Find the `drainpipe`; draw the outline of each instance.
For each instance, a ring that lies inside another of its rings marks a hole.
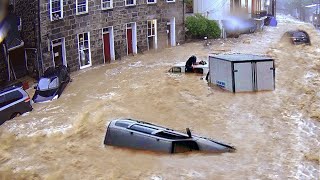
[[[183,0],[183,26],[185,26],[185,0]]]
[[[184,42],[186,40],[186,36],[185,29],[186,29],[185,24],[185,0],[183,0],[183,31],[185,36],[184,37]],[[179,46],[179,43],[178,44]]]
[[[41,21],[40,17],[41,17],[40,11],[41,13],[40,6],[40,1],[42,0],[38,0],[38,36],[37,40],[38,46],[38,74],[39,77],[37,78],[40,78],[42,74],[43,68],[43,56],[41,42]]]

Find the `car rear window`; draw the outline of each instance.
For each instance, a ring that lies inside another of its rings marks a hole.
[[[38,84],[38,90],[43,91],[57,88],[59,85],[59,79],[56,77],[52,78],[41,78]]]
[[[294,35],[294,37],[306,37],[306,34],[304,32],[298,31],[300,32],[295,32]]]
[[[23,94],[17,90],[15,91],[13,91],[9,93],[5,94],[1,96],[0,97],[0,107],[3,107],[16,101],[21,99],[22,97],[23,99]]]

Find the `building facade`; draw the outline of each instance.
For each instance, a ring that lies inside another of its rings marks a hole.
[[[49,67],[61,65],[66,65],[73,71],[104,63],[108,63],[125,56],[138,53],[143,51],[173,46],[184,41],[184,0],[15,0],[15,10],[22,20],[22,37],[25,41],[26,53],[28,57],[33,59],[34,65],[42,72]]]
[[[253,17],[255,14],[267,9],[269,5],[271,0],[214,0],[216,1],[208,0],[193,0],[194,6],[194,13],[199,13],[207,17],[212,20],[223,20],[229,15],[234,14],[232,15],[236,15],[240,14],[243,15],[245,14],[249,18]]]

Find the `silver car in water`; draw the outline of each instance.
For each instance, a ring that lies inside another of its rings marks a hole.
[[[118,119],[110,122],[107,128],[107,131],[105,136],[104,143],[106,145],[130,148],[137,149],[170,153],[180,153],[192,151],[198,151],[219,153],[228,152],[234,152],[236,149],[232,146],[207,138],[191,134],[191,131],[187,127],[187,134],[183,133],[170,129],[156,125],[145,122],[135,120],[131,119]]]

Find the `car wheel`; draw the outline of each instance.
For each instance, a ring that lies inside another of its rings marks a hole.
[[[16,112],[17,113],[13,113],[10,118],[11,119],[16,118],[14,117],[19,117],[20,115],[20,113]]]

